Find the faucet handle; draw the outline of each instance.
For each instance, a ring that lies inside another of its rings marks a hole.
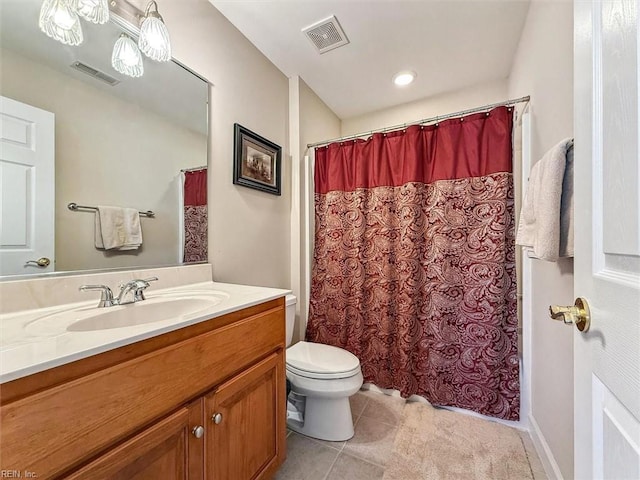
[[[97,290],[101,291],[101,297],[98,306],[99,308],[104,307],[109,307],[115,305],[116,303],[114,300],[112,291],[108,286],[104,285],[82,285],[79,287],[79,291],[90,291]]]
[[[144,291],[146,288],[150,286],[150,282],[158,280],[158,277],[150,277],[145,279],[135,279],[131,281],[133,285],[134,302],[138,301],[145,300]]]
[[[138,302],[138,301],[145,300],[144,290],[150,286],[150,282],[159,280],[156,276],[144,279],[133,279],[125,283],[124,282],[120,284],[121,291],[114,303],[121,305]],[[126,296],[130,293],[132,293],[133,299],[129,301],[125,301]]]

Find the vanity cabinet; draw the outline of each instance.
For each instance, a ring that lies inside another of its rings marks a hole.
[[[281,387],[278,356],[273,355],[222,385],[217,390],[206,397],[205,404],[211,434],[206,443],[206,478],[212,480],[261,478],[257,475],[263,471],[275,472],[278,465],[278,447],[286,441],[277,425],[279,405],[278,391]]]
[[[68,480],[101,480],[129,479],[202,480],[203,453],[204,441],[193,434],[194,425],[198,425],[202,417],[202,400],[182,408],[143,431],[121,445],[102,455],[77,471],[65,477]]]
[[[32,473],[43,479],[200,480],[270,479],[285,458],[286,415],[284,298],[280,298],[4,384],[0,390],[0,469]]]

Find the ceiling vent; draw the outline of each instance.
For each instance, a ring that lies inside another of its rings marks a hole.
[[[307,27],[302,30],[315,46],[320,54],[322,54],[349,43],[349,41],[335,16],[332,16]]]
[[[70,66],[73,68],[81,72],[110,85],[111,87],[116,85],[121,82],[113,77],[103,72],[85,64],[81,62],[77,61]]]

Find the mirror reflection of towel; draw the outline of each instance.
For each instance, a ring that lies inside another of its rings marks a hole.
[[[106,206],[99,206],[95,216],[95,247],[99,249],[110,250],[134,250],[139,248],[142,244],[142,234],[139,215],[137,209]]]

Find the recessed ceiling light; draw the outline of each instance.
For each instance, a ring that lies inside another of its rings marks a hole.
[[[393,79],[394,84],[398,86],[404,86],[408,85],[413,82],[417,75],[414,71],[401,71],[394,76]]]

